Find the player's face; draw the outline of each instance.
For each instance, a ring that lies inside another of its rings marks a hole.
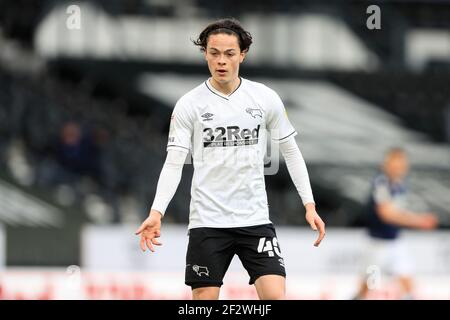
[[[385,162],[385,171],[391,180],[400,180],[404,178],[407,174],[409,170],[409,164],[408,160],[406,156],[402,154],[396,154],[398,155],[394,155],[388,156],[388,157]]]
[[[209,69],[212,76],[213,80],[223,85],[237,80],[239,73],[239,66],[245,58],[245,53],[240,51],[239,43],[236,35],[220,34],[209,35],[206,51],[205,49],[205,58],[208,64]]]

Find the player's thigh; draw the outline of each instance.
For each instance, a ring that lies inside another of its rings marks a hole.
[[[209,286],[204,287],[199,287],[192,290],[192,296],[193,300],[218,300],[219,298],[220,291],[220,287],[216,286]]]
[[[285,281],[285,277],[280,275],[268,274],[270,275],[265,275],[258,277],[255,281],[255,287],[257,291],[258,297],[262,300],[279,300],[285,298],[285,286],[286,288]]]
[[[286,276],[285,268],[280,245],[278,241],[274,227],[271,225],[264,225],[260,226],[248,228],[249,234],[241,235],[237,236],[235,245],[237,253],[244,267],[247,271],[250,277],[249,284],[254,284],[258,278],[267,275],[277,275],[282,277]]]
[[[222,280],[230,264],[234,254],[233,247],[233,238],[229,236],[226,232],[212,228],[194,228],[189,231],[189,243],[186,258],[185,283],[195,289],[206,287],[219,287],[223,284]],[[201,290],[197,290],[199,293]]]

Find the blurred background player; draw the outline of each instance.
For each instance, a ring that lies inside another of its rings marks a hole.
[[[380,272],[393,275],[398,282],[400,289],[401,298],[412,298],[413,290],[413,284],[412,275],[413,267],[400,237],[400,228],[411,228],[425,230],[434,229],[437,225],[438,221],[435,215],[427,212],[421,213],[412,212],[407,209],[407,192],[406,179],[409,169],[409,164],[406,152],[401,148],[391,148],[386,154],[382,166],[382,171],[374,178],[368,205],[368,232],[370,244],[367,253],[365,268],[372,266],[378,267]],[[356,299],[367,298],[369,286],[366,276],[361,283]]]

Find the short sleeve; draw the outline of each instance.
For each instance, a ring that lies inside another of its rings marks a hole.
[[[268,105],[267,112],[266,124],[268,130],[271,130],[272,139],[281,142],[279,143],[286,142],[288,138],[296,136],[297,132],[290,122],[288,118],[287,113],[284,106],[282,101],[278,94],[274,90],[268,89],[270,90],[267,101]]]
[[[392,200],[392,199],[388,183],[385,179],[379,179],[375,181],[373,191],[373,198],[375,202],[375,203],[379,204],[384,202],[388,202]]]
[[[180,150],[189,151],[191,147],[191,140],[193,128],[192,118],[189,113],[189,105],[184,102],[178,101],[175,107],[171,116],[169,131],[169,135],[168,139],[167,150],[173,149]]]

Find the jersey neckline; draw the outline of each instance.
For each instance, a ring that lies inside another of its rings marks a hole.
[[[241,86],[244,79],[243,78],[239,76],[240,82],[236,89],[229,94],[227,95],[219,91],[213,87],[210,83],[210,81],[211,77],[206,80],[205,83],[206,87],[213,93],[224,99],[229,100],[229,99]]]

